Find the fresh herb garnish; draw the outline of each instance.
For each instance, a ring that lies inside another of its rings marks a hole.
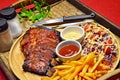
[[[46,16],[50,16],[50,12],[49,14],[50,9],[50,5],[49,5],[45,3],[47,1],[45,0],[37,0],[39,1],[32,0],[32,4],[33,3],[35,7],[32,9],[28,9],[28,10],[24,7],[26,6],[23,6],[22,2],[21,4],[22,10],[18,15],[19,18],[29,18],[27,19],[31,21],[34,22],[37,20],[43,20]],[[48,5],[46,7],[42,7],[45,5]],[[33,12],[36,11],[38,12]]]

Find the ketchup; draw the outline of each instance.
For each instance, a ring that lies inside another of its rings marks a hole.
[[[66,57],[70,56],[77,53],[79,50],[79,48],[75,45],[68,45],[63,47],[59,50],[59,54]]]

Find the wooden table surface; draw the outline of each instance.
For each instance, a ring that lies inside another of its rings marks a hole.
[[[49,19],[56,18],[64,16],[69,16],[76,15],[80,15],[84,13],[82,12],[66,1],[62,1],[62,2],[54,4],[54,6],[52,7],[50,12],[52,16],[51,18],[46,18],[45,20]],[[10,71],[9,61],[8,56],[9,58],[9,50],[8,52],[2,53],[0,53],[0,56],[1,58],[8,68]],[[23,30],[24,33],[26,30],[26,28],[21,24],[23,26],[21,26]],[[118,39],[120,43],[120,38],[116,36]],[[16,40],[15,38],[14,41]]]

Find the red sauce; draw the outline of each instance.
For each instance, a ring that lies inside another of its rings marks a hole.
[[[75,45],[68,45],[63,47],[59,50],[59,54],[63,56],[67,56],[65,57],[70,56],[77,53],[79,50],[79,48]]]

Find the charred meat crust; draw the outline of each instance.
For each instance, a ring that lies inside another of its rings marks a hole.
[[[61,40],[59,36],[59,33],[56,31],[52,29],[42,28],[38,28],[38,27],[36,28],[32,28],[27,31],[23,37],[20,43],[21,49],[21,50],[23,53],[25,57],[24,63],[23,66],[22,65],[24,71],[26,71],[39,74],[41,75],[45,75],[50,76],[53,74],[54,70],[53,71],[52,66],[58,65],[59,63],[59,62],[55,60],[55,49],[57,45]]]

